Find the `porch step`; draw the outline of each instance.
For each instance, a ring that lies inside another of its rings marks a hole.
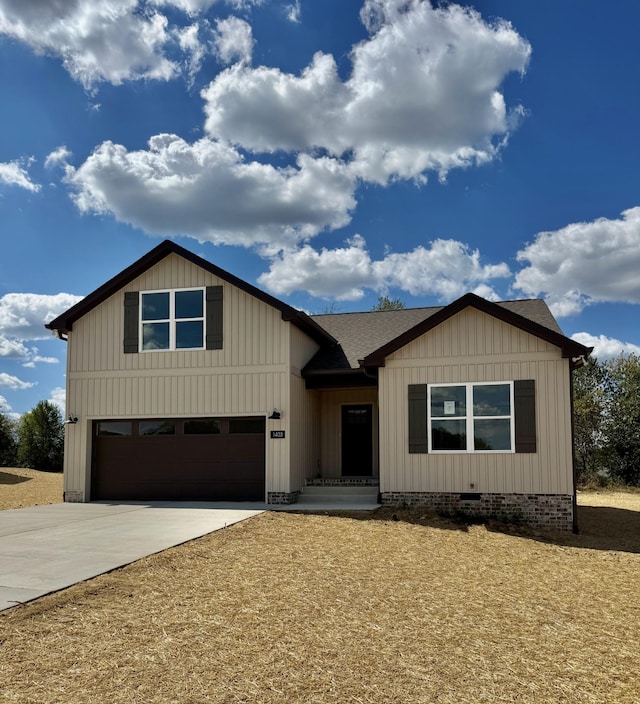
[[[377,486],[305,486],[302,492],[298,497],[297,504],[328,504],[332,503],[367,504],[377,504],[379,489]]]

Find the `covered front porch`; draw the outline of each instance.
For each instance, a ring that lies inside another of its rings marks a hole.
[[[377,485],[379,474],[379,456],[378,395],[377,388],[347,388],[343,389],[319,389],[312,392],[316,397],[318,412],[319,440],[318,465],[307,471],[305,478],[307,486],[348,486]]]
[[[305,473],[304,482],[295,505],[308,510],[328,506],[345,508],[372,509],[379,506],[378,393],[375,387],[313,389],[309,391],[313,396],[316,410],[317,436],[317,460]]]

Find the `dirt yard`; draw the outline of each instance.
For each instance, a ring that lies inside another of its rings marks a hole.
[[[636,704],[640,699],[640,494],[581,494],[581,535],[533,533],[496,526],[464,526],[421,514],[379,511],[372,517],[268,513],[26,605],[0,613],[0,690],[3,702],[80,704],[249,703],[406,703],[527,702]]]
[[[0,510],[19,508],[30,506],[58,503],[63,501],[63,477],[61,473],[52,473],[23,468],[12,468],[0,467]]]

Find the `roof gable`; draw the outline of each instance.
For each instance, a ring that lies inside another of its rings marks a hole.
[[[420,322],[367,355],[363,361],[363,367],[380,367],[385,365],[386,357],[420,336],[426,333],[468,307],[472,307],[508,324],[527,332],[560,348],[563,357],[575,358],[588,356],[593,348],[586,347],[562,334],[552,316],[550,316],[554,324],[553,329],[517,312],[518,305],[511,307],[488,301],[472,293],[468,293],[445,307],[438,309]],[[514,304],[522,304],[526,301],[515,301]]]
[[[385,311],[376,311],[315,315],[311,318],[338,340],[339,346],[332,350],[320,350],[310,364],[309,368],[317,367],[334,369],[343,368],[359,369],[362,358],[416,325],[440,308],[414,308]]]
[[[324,348],[320,350],[305,368],[306,373],[317,373],[331,371],[359,370],[364,359],[443,310],[443,306],[379,311],[315,315],[311,318],[320,325],[339,341],[339,345],[331,349]],[[496,305],[553,331],[564,337],[560,328],[544,301],[537,299],[498,301]]]
[[[271,296],[263,291],[169,240],[165,240],[145,255],[88,295],[61,315],[46,324],[47,328],[62,335],[72,330],[74,322],[88,313],[94,308],[115,294],[132,281],[170,255],[175,254],[198,266],[219,278],[280,311],[283,320],[292,323],[320,344],[335,344],[336,340],[306,314]]]

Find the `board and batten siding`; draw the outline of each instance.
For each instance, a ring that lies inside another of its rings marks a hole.
[[[530,334],[469,307],[389,356],[379,374],[381,492],[448,492],[572,494],[572,469],[569,359],[563,359],[558,348]],[[408,449],[408,386],[418,384],[514,381],[518,379],[535,379],[537,452],[529,454],[499,453],[454,454],[409,454]]]
[[[282,411],[282,421],[267,422],[266,483],[268,491],[290,491],[289,461],[290,419],[291,324],[283,321],[278,310],[175,254],[171,254],[78,320],[69,336],[67,362],[67,411],[80,417],[77,425],[67,426],[65,466],[65,491],[82,493],[89,499],[92,421],[96,419],[249,415],[268,415],[275,407]],[[123,354],[124,292],[206,286],[223,286],[223,348],[219,350],[173,351]],[[285,440],[269,440],[269,428],[285,430]]]
[[[316,475],[320,465],[320,441],[319,402],[317,394],[306,389],[304,379],[298,376],[291,375],[290,383],[291,395],[291,420],[289,424],[291,431],[290,447],[291,451],[290,467],[291,477],[291,491],[300,491],[304,486],[306,480]]]
[[[290,417],[289,425],[291,433],[290,444],[290,492],[301,491],[306,479],[312,477],[319,465],[319,445],[320,441],[319,422],[319,406],[317,394],[306,389],[304,380],[301,375],[301,371],[317,351],[320,346],[293,325],[290,330],[291,350],[290,383]]]

